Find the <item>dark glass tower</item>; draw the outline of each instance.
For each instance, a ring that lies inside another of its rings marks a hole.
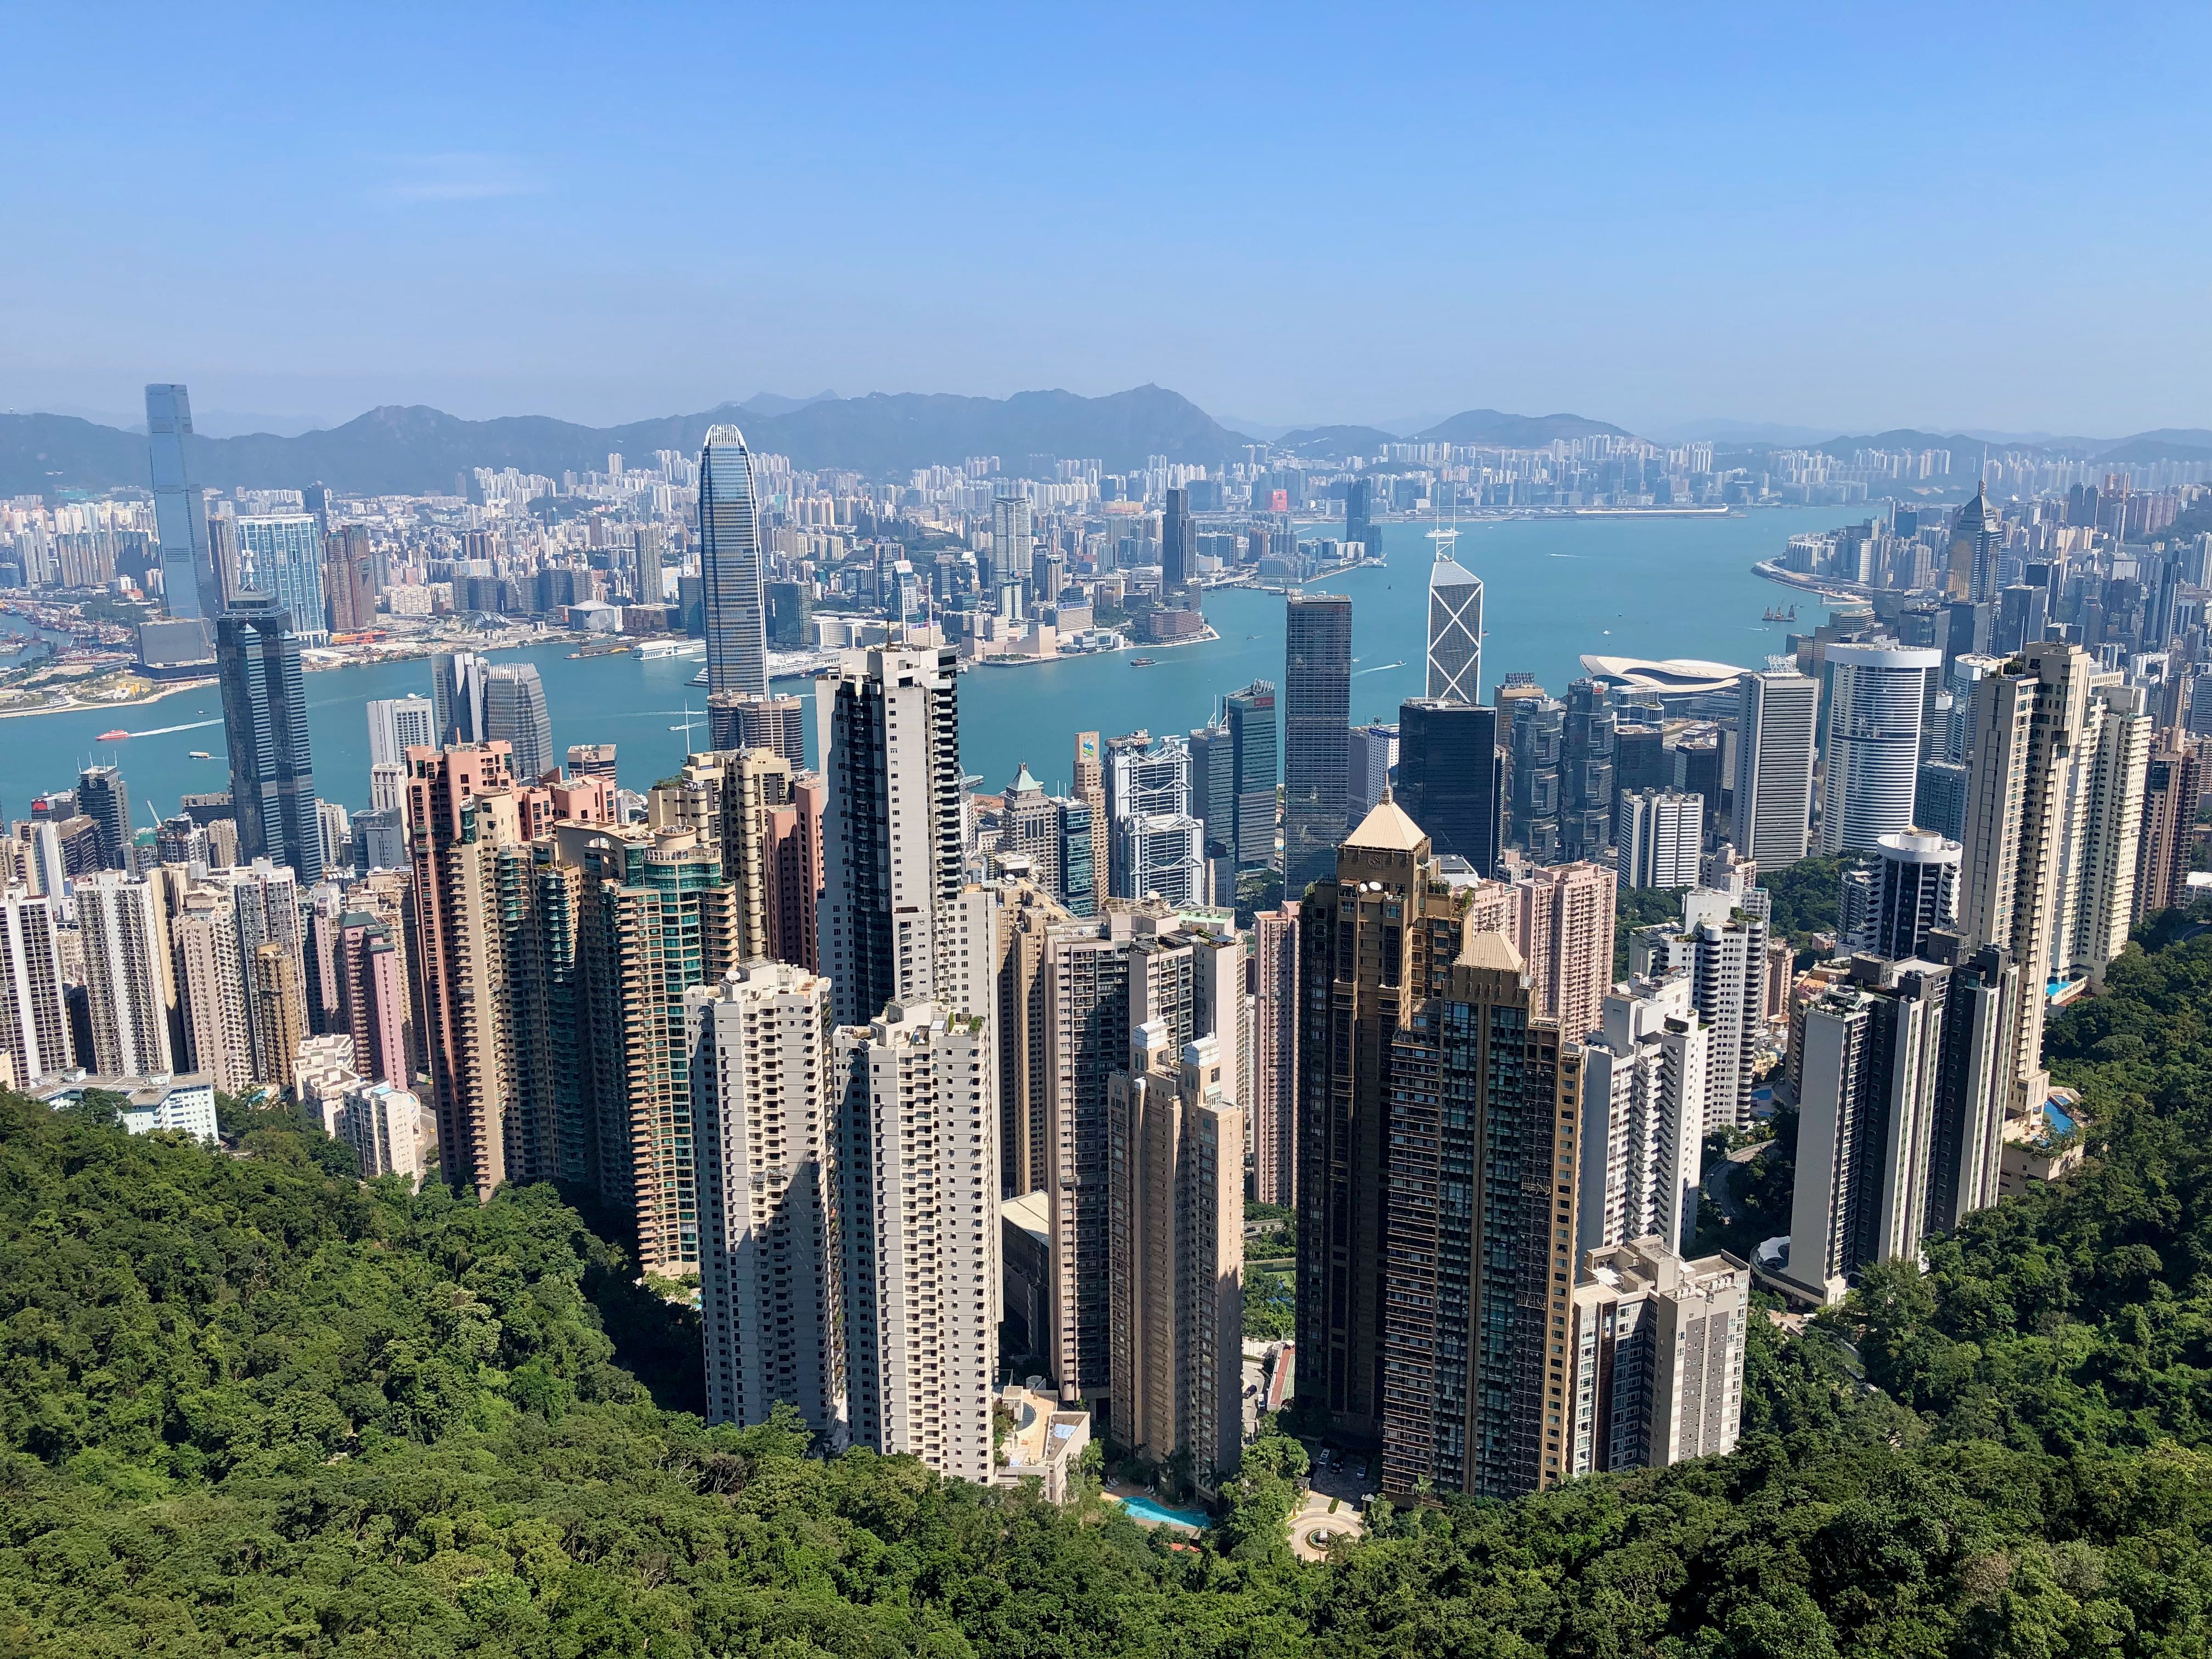
[[[98,824],[100,864],[106,868],[131,871],[132,839],[128,789],[118,769],[109,765],[94,765],[82,770],[74,795],[77,809]]]
[[[193,431],[187,391],[183,385],[157,384],[146,386],[149,458],[165,602],[171,617],[209,620],[220,614],[222,605],[202,496],[191,484],[185,447]]]
[[[766,628],[763,557],[752,461],[738,427],[724,424],[709,428],[701,455],[698,513],[709,693],[767,694]]]
[[[1346,595],[1292,594],[1287,601],[1285,712],[1285,894],[1293,897],[1334,870],[1336,846],[1346,830],[1352,601]]]
[[[1564,861],[1606,860],[1611,845],[1616,714],[1605,684],[1584,678],[1570,686],[1564,721],[1561,757],[1560,855]]]
[[[484,683],[483,720],[487,738],[510,744],[512,775],[518,783],[532,783],[556,766],[544,693],[538,667],[532,663],[501,664],[491,667]]]
[[[264,857],[291,867],[303,889],[322,878],[321,840],[298,641],[290,613],[264,594],[246,594],[216,624],[218,673],[222,699],[240,862]]]
[[[1280,773],[1275,687],[1266,681],[1257,681],[1224,700],[1232,747],[1235,795],[1235,845],[1239,870],[1264,870],[1274,859],[1278,818],[1277,793]]]
[[[1401,708],[1397,801],[1430,838],[1436,854],[1463,857],[1480,876],[1492,875],[1500,850],[1503,769],[1498,750],[1497,711],[1491,708],[1428,698],[1408,701]]]
[[[1378,556],[1380,551],[1372,520],[1374,482],[1370,477],[1358,477],[1349,482],[1346,495],[1346,541],[1363,543],[1370,557]]]
[[[1180,592],[1190,586],[1195,567],[1193,522],[1186,488],[1169,489],[1162,523],[1162,586],[1164,593]]]

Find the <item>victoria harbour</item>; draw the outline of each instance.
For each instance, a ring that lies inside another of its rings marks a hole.
[[[1753,669],[1784,647],[1784,630],[1759,621],[1778,592],[1750,569],[1794,533],[1826,529],[1852,516],[1850,508],[1763,508],[1743,516],[1485,519],[1460,525],[1455,556],[1485,581],[1485,689],[1511,671],[1530,672],[1556,695],[1582,673],[1581,653],[1703,658]],[[1199,644],[970,671],[960,680],[963,763],[987,790],[1001,787],[1025,761],[1049,788],[1066,783],[1073,732],[1182,731],[1204,722],[1224,692],[1284,674],[1284,599],[1275,592],[1230,587],[1208,594],[1206,611],[1218,637]],[[141,827],[174,810],[179,796],[227,787],[220,694],[211,684],[131,708],[81,710],[0,720],[0,804],[73,785],[81,768],[98,761],[123,769]],[[542,675],[556,753],[580,741],[617,743],[622,783],[642,790],[706,743],[704,690],[691,684],[697,658],[643,660],[625,653],[572,659],[572,640],[497,655],[536,662]],[[1425,521],[1382,526],[1385,562],[1311,583],[1354,600],[1353,720],[1394,718],[1399,702],[1422,692],[1426,574],[1434,550]],[[369,762],[363,708],[371,700],[430,694],[429,663],[419,659],[311,673],[306,680],[318,793],[351,808],[366,804]],[[129,741],[100,744],[100,732],[128,729]]]

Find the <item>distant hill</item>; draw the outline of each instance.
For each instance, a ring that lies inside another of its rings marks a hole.
[[[2001,440],[1957,433],[1947,434],[1900,428],[1871,434],[1838,436],[1812,447],[1830,454],[1846,455],[1857,449],[1948,449],[1956,456],[1978,456],[1985,451],[2023,450],[2121,463],[2144,463],[2160,460],[2212,460],[2212,431],[2193,428],[2163,428],[2120,439],[2055,438],[2041,442],[2021,439]]]
[[[1419,440],[1515,448],[1538,448],[1558,440],[1595,435],[1629,436],[1622,428],[1565,412],[1531,417],[1491,410],[1479,409],[1462,412],[1413,435]]]
[[[2168,428],[2139,434],[2096,453],[2097,459],[2115,462],[2150,462],[2166,459],[2192,461],[2212,460],[2212,430]]]
[[[319,480],[347,493],[428,493],[453,489],[456,475],[472,466],[507,467],[550,476],[603,467],[611,450],[641,458],[661,447],[695,451],[716,421],[739,422],[755,449],[787,454],[803,469],[848,468],[875,477],[990,453],[1017,468],[1031,454],[1099,459],[1113,471],[1140,467],[1149,454],[1213,465],[1236,453],[1248,441],[1172,391],[1151,385],[1094,399],[1061,391],[1029,392],[1002,400],[934,394],[883,394],[799,402],[770,394],[707,411],[597,428],[535,416],[469,422],[425,406],[380,407],[337,427],[283,438],[267,434],[193,440],[192,475],[209,488],[296,488]],[[148,483],[145,437],[67,416],[0,414],[0,495],[69,489],[100,489]]]
[[[1389,431],[1364,425],[1334,425],[1288,430],[1274,441],[1276,447],[1300,456],[1316,458],[1346,457],[1374,453],[1380,445],[1402,441]]]

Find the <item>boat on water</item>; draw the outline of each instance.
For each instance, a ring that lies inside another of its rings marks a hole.
[[[1140,668],[1152,666],[1156,665],[1156,660],[1148,657],[1140,656],[1133,659],[1131,664],[1133,667]]]
[[[133,735],[126,730],[117,729],[103,732],[98,735],[95,740],[100,742],[118,741],[127,739]]]
[[[215,757],[208,751],[198,750],[192,750],[188,752],[188,757],[196,760],[210,760]]]
[[[652,641],[639,644],[635,650],[641,659],[651,660],[703,656],[706,650],[705,641]]]

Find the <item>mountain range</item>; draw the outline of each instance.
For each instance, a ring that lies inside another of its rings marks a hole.
[[[707,410],[599,428],[538,416],[467,421],[426,406],[383,405],[339,426],[285,435],[265,433],[193,439],[191,472],[204,487],[296,488],[319,481],[349,495],[449,492],[467,469],[482,465],[552,476],[604,469],[610,452],[641,460],[659,448],[696,452],[712,424],[738,422],[755,450],[785,454],[803,470],[848,469],[872,478],[896,477],[916,468],[995,454],[1007,471],[1028,471],[1032,458],[1097,458],[1110,472],[1141,468],[1149,456],[1210,465],[1238,457],[1252,438],[1219,422],[1176,392],[1150,385],[1095,398],[1056,390],[1023,392],[1004,399],[918,393],[793,398],[767,392]],[[143,486],[149,478],[143,434],[68,415],[0,413],[0,496]],[[1410,440],[1536,448],[1559,438],[1627,434],[1623,428],[1567,412],[1531,416],[1475,408],[1408,434],[1364,425],[1304,427],[1275,436],[1277,447],[1305,458],[1372,454],[1383,444]],[[2116,462],[2212,459],[2212,430],[2168,428],[2118,440],[2051,440],[2051,451]],[[1901,428],[1874,434],[1832,438],[1817,447],[1845,455],[1856,447],[1982,449],[1988,439]],[[1752,453],[1778,446],[1746,435],[1729,447]]]

